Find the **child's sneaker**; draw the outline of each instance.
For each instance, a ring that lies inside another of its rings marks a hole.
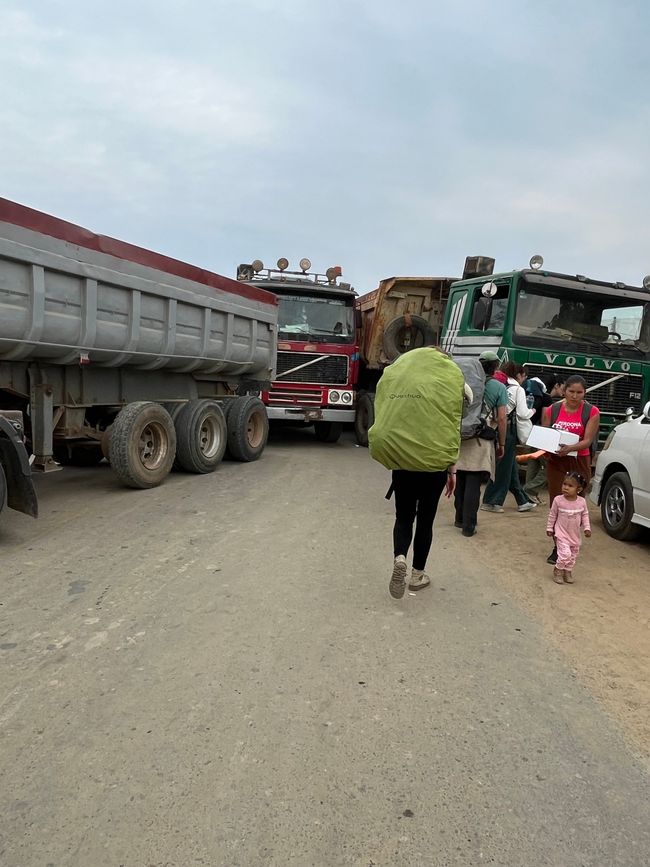
[[[409,585],[409,590],[414,591],[424,589],[430,585],[430,579],[423,570],[412,569]]]
[[[553,573],[553,579],[556,584],[562,585],[564,582],[564,570],[555,567]]]
[[[571,570],[564,570],[563,577],[564,582],[569,584],[573,584],[575,582],[574,581]]]
[[[406,559],[404,555],[398,555],[395,559],[392,574],[389,585],[389,593],[393,598],[398,599],[403,597],[405,590],[407,567]]]

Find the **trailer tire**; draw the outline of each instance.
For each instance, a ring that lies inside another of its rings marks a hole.
[[[84,445],[60,444],[55,446],[53,450],[53,456],[55,461],[64,466],[89,467],[98,465],[104,458],[101,443],[94,445]]]
[[[268,439],[269,425],[268,418],[264,404],[259,398],[250,396],[243,396],[231,399],[232,404],[228,409],[226,419],[228,434],[228,454],[232,459],[244,462],[256,461],[261,455]]]
[[[222,460],[226,449],[227,441],[227,426],[220,404],[216,401],[207,399],[203,400],[190,400],[175,414],[174,423],[176,434],[176,455],[175,466],[187,472],[201,474],[213,472]]]
[[[175,458],[176,444],[176,436],[174,425],[168,412],[160,404],[142,401],[128,404],[117,416],[112,426],[109,444],[109,458],[111,466],[117,477],[125,486],[140,489],[151,488],[160,485],[170,471]]]
[[[338,442],[343,430],[343,426],[341,422],[324,421],[319,422],[315,422],[314,425],[316,439],[324,443],[328,443],[332,444]]]
[[[0,464],[0,514],[4,510],[7,504],[8,494],[8,487],[4,470],[2,464]]]
[[[392,320],[385,329],[383,337],[383,350],[386,357],[389,361],[393,361],[400,356],[411,349],[422,347],[435,342],[436,334],[432,327],[422,316],[407,314]]]
[[[220,406],[225,419],[227,424],[230,411],[234,404],[237,399],[236,397],[230,397],[219,401]]]
[[[375,398],[375,394],[371,392],[361,392],[358,397],[356,407],[354,427],[357,443],[362,446],[368,447],[368,432],[370,428],[374,423],[375,417],[375,410],[374,406]]]

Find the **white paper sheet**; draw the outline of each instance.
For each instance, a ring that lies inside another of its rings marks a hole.
[[[552,453],[556,452],[561,445],[568,445],[579,441],[579,436],[575,434],[550,428],[534,425],[528,438],[526,444],[537,449],[541,449]],[[575,456],[578,452],[571,452],[570,455]]]

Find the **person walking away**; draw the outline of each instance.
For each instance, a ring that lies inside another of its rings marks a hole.
[[[479,357],[485,379],[481,417],[485,418],[488,425],[494,433],[490,439],[483,438],[480,434],[461,440],[460,451],[456,465],[457,475],[455,495],[455,526],[462,529],[463,536],[470,537],[476,534],[477,518],[480,502],[481,486],[495,477],[497,462],[502,459],[506,435],[506,410],[508,398],[505,386],[493,378],[499,364],[499,357],[494,351],[486,350]]]
[[[369,451],[373,458],[392,471],[392,483],[387,496],[395,495],[395,520],[393,530],[393,567],[388,590],[394,599],[401,599],[405,593],[408,553],[413,542],[413,555],[409,589],[417,592],[431,585],[425,569],[433,538],[433,526],[441,493],[445,490],[447,498],[453,496],[456,480],[455,464],[460,446],[460,431],[464,400],[464,378],[458,366],[446,355],[436,348],[423,347],[407,352],[386,368],[378,384],[375,401],[375,422],[369,431]]]
[[[547,535],[554,538],[557,546],[557,561],[553,573],[553,579],[557,584],[574,583],[572,572],[581,546],[581,529],[586,537],[591,537],[591,528],[587,504],[582,495],[588,485],[584,477],[576,471],[568,471],[562,483],[562,493],[554,498],[549,514],[547,525]]]
[[[567,472],[576,471],[585,479],[586,491],[591,480],[592,446],[597,442],[600,423],[600,413],[597,408],[585,400],[586,390],[586,380],[581,376],[576,374],[568,377],[565,384],[564,398],[544,410],[543,419],[543,426],[550,427],[579,435],[579,441],[573,444],[561,446],[556,453],[547,453],[546,462],[547,485],[550,505],[562,492],[562,486]],[[554,564],[557,560],[557,545],[547,558],[547,562]],[[571,451],[578,455],[570,455]]]
[[[542,378],[537,377],[527,378],[525,385],[528,397],[532,396],[535,413],[531,420],[534,425],[542,425],[542,418],[543,410],[564,396],[564,377],[558,374],[548,374]],[[540,494],[546,483],[546,461],[543,455],[526,460],[526,480],[524,486],[524,491],[528,498],[537,505],[541,504]]]
[[[520,482],[518,465],[515,460],[518,441],[517,432],[517,418],[529,420],[534,414],[534,409],[528,407],[524,390],[521,384],[526,378],[524,367],[510,361],[501,365],[501,370],[507,377],[507,388],[508,402],[507,411],[508,421],[503,459],[498,464],[494,480],[488,483],[484,493],[481,509],[485,511],[503,512],[503,504],[509,490],[516,499],[519,512],[525,512],[535,508],[536,504],[531,501],[525,493]]]

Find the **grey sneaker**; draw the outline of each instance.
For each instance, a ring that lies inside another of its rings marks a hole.
[[[501,513],[505,512],[504,511],[503,507],[496,505],[484,503],[480,507],[480,509],[487,512]]]
[[[422,570],[418,570],[412,569],[411,576],[409,583],[409,590],[416,591],[426,588],[430,585],[430,577]]]
[[[395,559],[392,574],[389,585],[389,592],[392,597],[396,599],[402,598],[405,592],[407,567],[406,558],[402,555],[398,555]]]
[[[530,501],[525,503],[518,506],[518,512],[526,512],[531,510],[537,507],[537,503],[536,503]]]

